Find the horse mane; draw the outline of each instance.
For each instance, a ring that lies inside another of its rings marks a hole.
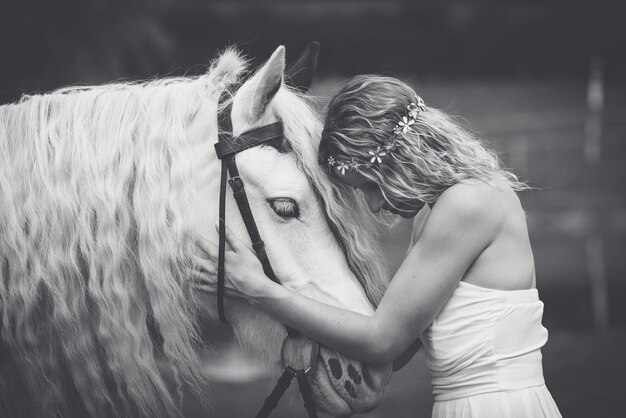
[[[193,187],[191,168],[185,165],[185,130],[202,104],[209,100],[216,102],[245,69],[245,62],[234,50],[228,50],[200,77],[162,79],[139,83],[121,83],[83,88],[66,88],[46,95],[26,96],[18,103],[0,106],[0,310],[2,343],[15,360],[33,400],[38,400],[37,416],[57,415],[98,416],[176,416],[179,409],[173,393],[180,392],[184,383],[198,389],[204,382],[195,348],[199,341],[195,316],[197,307],[183,282],[190,269],[187,255],[192,244],[183,221],[188,216]],[[77,406],[64,401],[73,393],[80,401]],[[13,385],[0,376],[0,386]],[[0,408],[10,402],[0,396]]]
[[[20,379],[29,391],[33,416],[179,416],[183,384],[199,390],[205,383],[196,351],[200,343],[196,318],[200,308],[184,282],[191,267],[187,255],[192,253],[193,235],[184,220],[190,218],[195,184],[185,139],[186,130],[201,106],[209,101],[217,107],[218,97],[231,90],[247,66],[235,50],[226,50],[202,76],[62,89],[45,95],[24,96],[19,102],[0,107],[0,355],[0,387],[0,415],[22,415],[11,408],[16,390],[4,392]],[[369,212],[360,199],[348,203],[316,161],[322,122],[303,96],[288,87],[280,90],[273,105],[284,125],[286,137],[300,167],[318,193],[331,226],[353,271],[374,303],[378,301],[386,284],[384,268],[377,262],[379,254]],[[14,376],[7,376],[7,356],[14,360]]]

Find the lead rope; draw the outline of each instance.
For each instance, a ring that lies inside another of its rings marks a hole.
[[[312,344],[309,366],[305,369],[295,369],[289,365],[286,365],[285,356],[285,351],[286,345],[289,335],[286,335],[281,346],[281,365],[284,369],[275,386],[270,395],[266,398],[262,407],[255,417],[258,418],[267,418],[270,414],[277,406],[279,401],[289,387],[294,377],[297,379],[300,392],[304,402],[304,406],[308,414],[309,418],[317,418],[318,416],[312,396],[311,389],[308,378],[315,370],[319,348],[319,344],[314,342]]]
[[[296,375],[300,392],[304,402],[304,406],[310,418],[317,418],[317,413],[315,405],[312,397],[311,388],[308,379],[308,375],[302,370],[297,370]]]

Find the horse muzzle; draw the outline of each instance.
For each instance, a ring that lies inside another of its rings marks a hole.
[[[320,347],[316,372],[311,378],[312,390],[317,403],[318,409],[338,417],[346,417],[358,413],[362,413],[370,411],[379,405],[392,373],[391,364],[383,366],[372,366],[352,359],[340,353],[325,347]]]

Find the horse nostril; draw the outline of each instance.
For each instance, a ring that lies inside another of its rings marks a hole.
[[[357,394],[356,389],[352,383],[348,380],[347,379],[344,383],[344,386],[346,390],[351,397],[355,399],[357,398]]]
[[[350,378],[355,384],[359,385],[362,381],[362,377],[352,364],[349,364],[347,368],[348,374]]]
[[[342,377],[342,368],[340,362],[335,358],[331,358],[328,360],[328,364],[330,368],[330,370],[334,378],[338,380]]]

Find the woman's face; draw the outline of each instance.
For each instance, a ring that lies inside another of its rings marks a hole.
[[[364,195],[370,210],[374,213],[378,213],[382,209],[387,210],[392,213],[399,215],[405,218],[409,218],[414,217],[423,205],[416,200],[415,202],[394,202],[394,206],[386,200],[378,184],[368,179],[358,172],[346,171],[345,174],[335,173],[335,177],[344,183],[354,188],[361,190]]]

